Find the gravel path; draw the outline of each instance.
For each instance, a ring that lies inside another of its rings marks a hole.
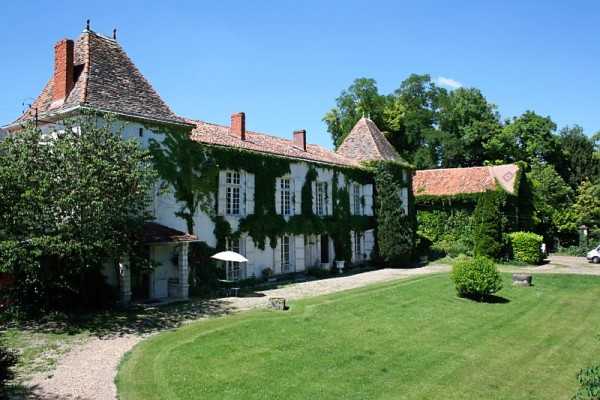
[[[562,256],[552,255],[548,258],[549,262],[540,266],[524,267],[501,267],[500,269],[504,272],[522,272],[539,273],[562,274],[600,275],[600,264],[595,264],[588,262],[584,257]]]
[[[114,382],[119,361],[125,353],[150,333],[126,333],[102,338],[93,338],[75,347],[60,360],[54,371],[36,376],[27,383],[31,393],[30,398],[53,400],[73,399],[88,400],[116,400],[116,389]],[[281,288],[257,292],[255,296],[249,297],[217,299],[204,314],[195,314],[193,320],[234,311],[246,310],[254,308],[266,307],[270,297],[284,297],[288,299],[299,299],[352,289],[376,283],[441,272],[447,272],[450,268],[444,265],[430,265],[425,267],[410,269],[384,269],[348,276],[292,284]],[[215,302],[221,306],[215,308]]]

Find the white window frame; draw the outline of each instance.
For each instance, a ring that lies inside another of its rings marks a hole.
[[[354,231],[354,251],[355,259],[358,261],[362,261],[363,258],[362,253],[362,246],[363,232],[358,231]]]
[[[292,215],[293,211],[292,205],[291,178],[280,178],[280,192],[281,214],[287,216]]]
[[[328,215],[328,182],[324,181],[316,182],[316,214],[319,216],[323,216]]]
[[[360,185],[356,184],[354,184],[352,189],[353,191],[352,195],[353,197],[353,214],[356,215],[362,215],[362,206]]]
[[[292,241],[291,236],[286,235],[281,237],[280,249],[281,263],[281,273],[288,273],[292,272],[292,262],[291,251]]]
[[[244,278],[244,268],[241,262],[226,261],[226,279],[232,281],[238,281]],[[241,239],[239,238],[234,239],[227,237],[225,241],[225,246],[226,250],[235,252],[240,254],[241,244]]]
[[[226,200],[225,215],[231,215],[236,216],[241,214],[241,175],[239,171],[227,171],[226,174],[225,185]]]

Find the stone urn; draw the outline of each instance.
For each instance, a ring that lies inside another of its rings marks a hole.
[[[340,274],[342,274],[345,267],[345,261],[343,260],[339,261],[336,261],[336,267],[338,270]]]
[[[519,286],[526,287],[531,286],[532,282],[532,276],[531,274],[519,273],[513,273],[512,276],[512,282],[514,286]]]

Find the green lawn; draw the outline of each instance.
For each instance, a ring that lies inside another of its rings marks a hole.
[[[533,288],[511,288],[508,275],[504,275],[505,289],[498,294],[506,301],[489,304],[481,304],[456,297],[447,275],[436,275],[356,290],[292,303],[292,310],[285,312],[257,311],[196,323],[174,331],[157,335],[139,344],[122,362],[117,379],[120,399],[366,399],[550,399],[569,398],[576,390],[576,371],[600,358],[599,323],[600,278],[585,276],[535,276]]]

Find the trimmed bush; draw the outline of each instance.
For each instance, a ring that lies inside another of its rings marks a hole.
[[[462,257],[454,262],[451,278],[454,283],[459,296],[470,298],[480,301],[502,289],[502,281],[499,273],[493,260],[483,257],[467,258],[469,257]]]
[[[513,257],[515,260],[529,264],[541,264],[544,257],[541,250],[541,246],[543,242],[543,237],[531,232],[514,232],[509,234],[510,241]]]

